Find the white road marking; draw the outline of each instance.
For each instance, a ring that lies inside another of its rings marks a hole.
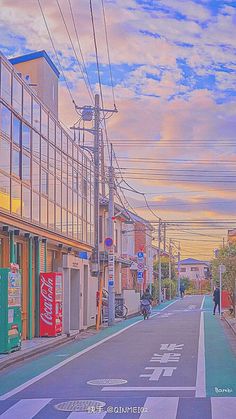
[[[198,350],[197,370],[196,385],[196,393],[195,397],[206,397],[206,388],[205,367],[205,348],[204,327],[204,314],[205,313],[201,312],[200,323],[199,337]]]
[[[201,305],[200,310],[202,310],[204,305],[205,300],[205,296],[204,295]]]
[[[218,397],[212,397],[211,400],[212,414],[212,418],[217,419],[223,419],[221,418],[230,419],[235,419],[236,413],[236,397],[222,397],[216,398]]]
[[[178,350],[182,350],[184,346],[184,344],[178,344],[172,343],[174,344],[161,344],[160,350],[175,351],[176,349]]]
[[[197,387],[156,387],[158,386],[152,387],[149,386],[145,387],[116,387],[112,386],[114,387],[103,387],[101,391],[119,391],[123,392],[130,391],[172,391],[195,391]]]
[[[115,333],[90,346],[87,348],[77,353],[65,360],[50,368],[42,373],[31,379],[27,381],[21,385],[10,391],[0,396],[0,400],[5,400],[9,398],[30,386],[36,382],[49,375],[60,368],[86,353],[106,342],[111,339],[119,335],[125,331],[138,324],[139,323],[144,321],[143,319],[139,320],[134,323]],[[159,311],[163,311],[171,305],[177,302],[179,300],[175,300],[170,304]],[[157,314],[153,314],[150,318],[158,315],[158,312]]]
[[[153,372],[149,374],[141,374],[140,377],[145,378],[149,377],[149,381],[158,381],[162,375],[168,377],[166,376],[171,377],[173,373],[177,368],[178,367],[145,367],[145,370],[153,370]]]
[[[150,362],[168,363],[169,362],[179,362],[181,354],[176,353],[172,353],[168,352],[169,353],[163,353],[165,354],[161,355],[155,353],[151,359]]]
[[[0,415],[1,419],[31,419],[43,408],[53,399],[22,399],[11,407],[6,411]]]
[[[144,407],[145,411],[140,415],[140,419],[164,419],[162,418],[169,419],[175,419],[177,414],[178,405],[179,399],[179,397],[173,397],[169,398],[165,397],[148,397],[144,405]]]
[[[94,419],[103,419],[105,416],[107,412],[96,413],[96,412],[73,412],[66,418],[69,419],[89,419],[87,418]]]

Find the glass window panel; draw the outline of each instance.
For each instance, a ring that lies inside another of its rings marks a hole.
[[[49,139],[54,145],[55,141],[55,122],[49,115]]]
[[[82,222],[81,218],[77,218],[78,222],[78,239],[80,240],[84,239],[82,237]]]
[[[12,133],[13,141],[16,145],[20,146],[20,136],[21,126],[21,122],[14,114],[13,116],[13,124]]]
[[[1,69],[1,94],[2,98],[10,104],[11,104],[11,72],[5,67],[3,63],[2,62]]]
[[[54,147],[49,144],[49,170],[54,173],[55,171],[55,147]]]
[[[40,166],[35,162],[33,162],[32,167],[32,186],[35,191],[39,192],[40,180]]]
[[[31,193],[30,189],[26,188],[27,187],[22,186],[22,216],[28,219],[32,218],[31,217]]]
[[[67,153],[67,136],[63,131],[62,133],[62,150],[66,155]]]
[[[78,214],[81,218],[82,216],[82,198],[79,194],[78,199]]]
[[[57,124],[56,129],[56,143],[57,147],[61,150],[61,136],[62,134],[61,129]]]
[[[52,201],[54,201],[55,197],[55,177],[53,175],[49,173],[49,199]]]
[[[64,182],[68,183],[67,182],[67,158],[63,153],[62,156],[62,175]]]
[[[62,185],[62,206],[65,208],[67,208],[67,184],[66,186],[63,182]]]
[[[45,112],[43,108],[41,108],[41,134],[45,136],[47,139],[48,137],[48,114]]]
[[[45,165],[47,166],[48,160],[48,142],[41,137],[41,162]]]
[[[78,158],[78,149],[76,144],[74,142],[73,147],[73,158],[76,162]]]
[[[32,100],[31,96],[24,87],[23,90],[23,116],[30,124],[31,122],[31,106]]]
[[[20,114],[22,114],[22,84],[15,78],[17,77],[13,77],[13,108]]]
[[[11,212],[18,215],[21,215],[21,185],[20,183],[15,181],[12,178],[11,180]]]
[[[37,222],[39,222],[39,195],[33,192],[32,195],[32,219]]]
[[[69,211],[68,214],[68,234],[69,236],[73,236],[73,220],[72,215]]]
[[[83,241],[86,242],[87,242],[87,225],[86,221],[83,221]]]
[[[57,149],[56,154],[56,174],[60,179],[61,177],[61,151],[60,153]]]
[[[48,213],[47,206],[47,199],[42,197],[41,195],[41,224],[45,225],[46,227],[47,225],[47,217]]]
[[[39,160],[40,156],[40,138],[39,134],[32,130],[32,149],[33,157]]]
[[[56,181],[56,203],[59,205],[61,205],[61,180],[60,182],[57,178]]]
[[[1,208],[7,211],[10,211],[10,179],[9,177],[4,175],[0,172],[0,208]]]
[[[72,212],[72,189],[68,188],[68,210],[69,208]]]
[[[77,214],[78,208],[78,198],[77,193],[74,192],[73,195],[73,210],[74,214],[78,215]]]
[[[63,209],[62,210],[62,231],[66,236],[67,234],[67,223],[68,225],[67,218],[67,211]]]
[[[74,168],[73,171],[73,189],[74,191],[78,191],[78,174],[76,170]]]
[[[48,173],[44,170],[41,168],[41,193],[45,195],[48,195]]]
[[[73,236],[76,240],[78,236],[77,228],[78,229],[77,217],[75,215],[73,218]]]
[[[40,130],[40,106],[38,102],[33,98],[33,127],[37,129],[39,132]]]
[[[23,123],[22,124],[22,147],[26,150],[30,152],[31,148],[31,130],[29,126]]]
[[[10,137],[11,129],[11,113],[9,109],[2,104],[0,104],[0,129],[6,134]]]
[[[72,187],[73,181],[72,176],[73,170],[72,163],[72,159],[70,158],[68,158],[68,185],[71,189]]]
[[[71,158],[72,156],[72,143],[69,137],[68,138],[68,154]]]
[[[31,171],[30,162],[31,162],[29,157],[27,155],[23,154],[22,155],[22,172],[21,174],[22,180],[27,181],[29,182],[31,177],[30,178]]]
[[[6,140],[1,137],[0,138],[0,168],[8,173],[10,173],[10,143]]]
[[[19,177],[20,175],[20,152],[14,149],[12,151],[12,174],[13,174]]]
[[[61,231],[61,207],[56,205],[56,222],[55,226],[57,230]]]
[[[55,217],[54,216],[54,203],[50,202],[48,202],[48,224],[49,228],[50,228],[54,230]]]

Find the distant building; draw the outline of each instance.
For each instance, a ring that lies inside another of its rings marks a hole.
[[[228,230],[228,243],[231,244],[236,244],[236,229],[232,229]]]
[[[200,280],[209,279],[210,275],[210,262],[204,261],[199,260],[191,258],[186,258],[188,259],[181,260],[180,263],[180,278],[186,277],[190,280],[196,280],[196,281]],[[176,268],[178,271],[178,264],[176,264]]]

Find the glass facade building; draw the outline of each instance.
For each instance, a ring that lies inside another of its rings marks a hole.
[[[14,67],[0,54],[0,211],[48,230],[62,236],[93,246],[94,241],[93,222],[94,213],[93,208],[93,165],[89,157],[81,150],[68,133],[53,116],[23,79],[19,77]]]

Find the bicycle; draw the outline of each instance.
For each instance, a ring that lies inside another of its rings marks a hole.
[[[115,303],[115,318],[122,318],[126,319],[128,314],[128,309],[126,305],[125,306],[122,302],[119,302]],[[108,309],[108,291],[105,289],[103,289],[103,298],[102,305]]]

